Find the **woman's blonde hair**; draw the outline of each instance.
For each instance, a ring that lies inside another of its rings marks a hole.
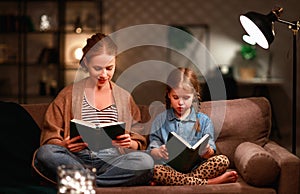
[[[97,55],[106,54],[116,56],[117,54],[117,47],[116,45],[111,38],[104,34],[100,33],[97,33],[88,38],[86,44],[83,48],[82,51],[83,51],[83,55],[81,59],[80,60],[80,65],[84,68],[86,68],[86,62],[88,63],[90,58]]]

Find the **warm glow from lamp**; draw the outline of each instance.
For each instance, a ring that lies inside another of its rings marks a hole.
[[[83,31],[83,24],[82,24],[80,16],[77,16],[77,17],[74,24],[74,32],[78,34],[82,33]]]
[[[81,27],[78,27],[74,29],[76,30],[74,31],[78,34],[83,32],[81,31],[83,31]]]
[[[74,52],[74,55],[76,60],[80,60],[83,54],[82,49],[80,48],[76,48]]]
[[[269,44],[265,36],[264,35],[254,22],[247,17],[243,15],[240,16],[240,21],[245,30],[254,42],[255,42],[260,46],[265,49],[267,49],[269,48]]]

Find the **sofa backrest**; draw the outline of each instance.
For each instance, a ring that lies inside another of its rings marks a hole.
[[[237,146],[241,143],[246,141],[255,143],[261,146],[265,145],[269,139],[271,128],[271,108],[269,102],[266,98],[260,97],[255,98],[249,98],[221,101],[203,103],[202,110],[205,113],[209,115],[215,125],[216,130],[219,131],[219,135],[217,138],[216,143],[218,152],[227,155],[233,164],[233,156]],[[218,114],[218,111],[212,114],[212,107],[215,107],[217,110],[222,108],[226,106],[224,123]]]
[[[209,116],[213,122],[215,130],[215,136],[217,149],[217,153],[225,154],[229,158],[233,166],[233,157],[236,147],[241,143],[247,141],[263,146],[268,141],[271,129],[271,108],[268,100],[263,97],[252,97],[250,98],[243,98],[230,100],[208,101],[202,102],[201,107],[201,111]],[[150,112],[147,106],[140,106],[142,113],[142,122],[146,123],[144,131],[140,133],[145,135],[149,134],[151,123],[156,114],[164,110],[161,104],[150,106]]]
[[[208,101],[201,103],[201,111],[209,116],[213,121],[215,129],[217,152],[227,155],[233,164],[233,155],[236,148],[239,144],[246,141],[255,143],[262,146],[268,141],[271,128],[271,108],[268,100],[263,97],[253,97],[249,98],[245,98],[230,100]],[[139,105],[142,116],[142,123],[144,123],[144,130],[139,132],[146,136],[149,134],[151,122],[157,114],[164,110],[163,104],[158,104],[156,105],[150,106],[150,112],[148,106],[144,105]],[[31,115],[40,128],[42,126],[43,116],[49,104],[25,104],[27,105],[22,105]]]

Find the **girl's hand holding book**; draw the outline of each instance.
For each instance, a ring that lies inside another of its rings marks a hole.
[[[169,159],[168,154],[168,153],[167,149],[165,145],[163,145],[158,148],[154,148],[151,150],[151,154],[154,159],[158,160],[163,159],[167,160]]]
[[[207,159],[214,155],[214,150],[208,145],[210,144],[207,144],[206,148],[201,154],[200,152],[200,157],[206,159]]]

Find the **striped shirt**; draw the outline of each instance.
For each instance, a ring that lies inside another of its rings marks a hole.
[[[115,104],[113,104],[101,110],[98,109],[94,107],[90,104],[86,98],[86,96],[85,95],[83,99],[82,112],[82,120],[90,122],[96,124],[104,123],[117,122],[118,120],[118,116],[117,109]]]

